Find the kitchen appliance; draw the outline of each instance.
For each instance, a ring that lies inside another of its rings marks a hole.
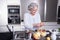
[[[8,13],[11,14],[19,14],[20,12],[20,6],[18,5],[8,5]]]
[[[60,6],[58,6],[58,12],[57,19],[57,23],[60,24]]]
[[[8,5],[8,24],[20,24],[20,6],[18,5]]]

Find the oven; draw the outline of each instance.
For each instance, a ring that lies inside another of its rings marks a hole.
[[[20,24],[20,6],[18,5],[8,5],[8,24]]]

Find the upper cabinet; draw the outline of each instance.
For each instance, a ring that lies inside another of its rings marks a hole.
[[[56,22],[57,10],[57,6],[58,0],[47,0],[47,4],[46,13],[46,21],[51,22]]]
[[[58,0],[40,0],[40,6],[39,4],[40,8],[40,12],[41,18],[42,21],[51,22],[56,22],[56,18],[57,10],[57,6]]]

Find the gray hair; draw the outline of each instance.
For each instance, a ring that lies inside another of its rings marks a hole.
[[[36,6],[37,7],[39,6],[35,3],[30,3],[32,4],[28,5],[28,10],[29,10],[35,7]]]

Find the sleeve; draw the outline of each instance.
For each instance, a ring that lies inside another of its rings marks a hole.
[[[32,29],[33,25],[31,24],[28,16],[30,15],[24,14],[24,23],[25,29]]]

